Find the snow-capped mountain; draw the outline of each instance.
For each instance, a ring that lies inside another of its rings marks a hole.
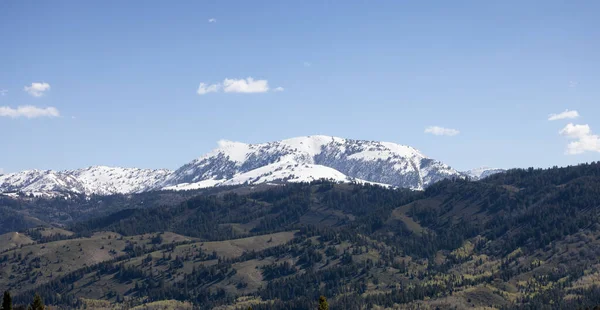
[[[90,195],[95,194],[101,195],[135,193],[142,192],[150,188],[154,188],[156,184],[161,182],[172,172],[168,170],[159,170],[128,168],[119,168],[100,166],[96,166],[87,168],[69,171],[29,170],[0,176],[0,193],[21,192],[38,196],[54,196],[58,194],[71,193]]]
[[[483,179],[488,177],[494,174],[501,173],[506,171],[505,169],[493,168],[485,167],[481,167],[462,172],[466,175],[470,177],[474,181]]]
[[[154,187],[165,179],[172,171],[165,169],[155,169],[117,168],[102,166],[91,167],[67,172],[72,175],[81,183],[84,193],[92,193],[101,195],[119,193],[137,193],[142,192]]]
[[[45,196],[53,196],[66,193],[74,193],[88,195],[125,194],[164,189],[173,190],[185,190],[216,186],[278,182],[307,182],[320,179],[326,179],[338,182],[347,182],[370,183],[421,190],[433,183],[446,178],[464,177],[465,175],[438,161],[427,157],[414,148],[394,143],[347,139],[328,136],[307,136],[266,143],[254,144],[226,141],[219,141],[217,149],[181,167],[175,171],[97,166],[70,171],[30,170],[0,176],[0,193],[12,193],[21,192]]]
[[[219,185],[252,184],[278,181],[309,181],[322,178],[345,182],[351,181],[380,183],[398,187],[421,189],[441,179],[462,176],[459,172],[438,161],[428,158],[412,147],[386,142],[345,139],[331,136],[308,136],[267,143],[255,144],[226,141],[220,141],[217,149],[183,166],[167,177],[163,185],[167,189],[187,189],[207,187]]]
[[[38,195],[43,195],[64,192],[78,192],[79,183],[73,176],[60,172],[52,171],[48,170],[44,171],[40,170],[28,170],[20,172],[2,175],[0,177],[0,193],[23,192]]]

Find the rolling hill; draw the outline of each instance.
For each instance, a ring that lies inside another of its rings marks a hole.
[[[29,231],[23,232],[35,242],[0,253],[0,289],[11,289],[17,303],[28,303],[35,292],[40,293],[48,304],[74,308],[99,304],[117,309],[152,303],[189,303],[200,309],[304,309],[315,308],[320,295],[327,296],[331,309],[471,309],[583,309],[600,304],[600,203],[600,162],[572,167],[548,169],[515,169],[476,181],[458,179],[440,181],[421,191],[394,189],[368,184],[341,184],[322,181],[259,188],[235,187],[197,194],[172,205],[127,209],[69,224],[68,231],[53,239],[43,238]]]

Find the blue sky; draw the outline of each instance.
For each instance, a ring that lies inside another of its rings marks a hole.
[[[6,173],[27,169],[71,169],[94,165],[106,165],[173,169],[211,150],[220,139],[257,143],[304,135],[321,134],[350,138],[389,141],[413,146],[428,155],[461,170],[485,165],[496,167],[561,166],[600,159],[600,25],[598,1],[385,1],[24,1],[0,1],[0,166]],[[548,121],[549,114],[572,110],[560,120]],[[424,132],[431,125],[459,131],[432,130],[442,136]],[[198,94],[200,83],[204,83],[204,94]]]

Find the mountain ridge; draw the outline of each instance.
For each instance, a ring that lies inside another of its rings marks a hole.
[[[482,167],[476,168],[469,170],[462,172],[469,177],[473,180],[480,180],[488,177],[494,174],[501,173],[506,171],[506,169],[485,167],[486,166]]]
[[[0,193],[13,193],[21,192],[38,196],[54,196],[66,193],[90,195],[128,194],[154,190],[186,190],[217,186],[248,184],[291,182],[307,182],[322,179],[338,182],[349,182],[366,183],[421,190],[438,181],[448,178],[463,178],[470,174],[460,172],[441,162],[426,156],[413,147],[390,142],[349,139],[331,136],[315,135],[254,144],[224,140],[219,140],[216,148],[173,171],[165,169],[149,169],[96,166],[81,169],[60,171],[44,170],[28,170],[10,174],[0,175]]]
[[[50,170],[29,170],[0,176],[0,193],[10,193],[21,192],[38,196],[54,196],[67,193],[90,195],[94,194],[98,195],[121,194],[137,193],[145,191],[172,171],[164,169],[149,169],[96,166],[89,167],[73,170],[56,171]]]
[[[220,140],[218,148],[176,170],[173,174],[169,176],[163,185],[169,188],[183,184],[187,189],[218,185],[253,184],[287,179],[293,181],[311,181],[316,179],[311,172],[326,178],[327,174],[322,174],[323,170],[330,170],[331,179],[342,182],[346,181],[371,182],[399,187],[421,190],[436,181],[449,177],[462,177],[459,172],[440,162],[425,156],[413,147],[387,142],[348,139],[330,136],[317,135],[300,137],[265,143],[251,144]],[[262,173],[256,169],[263,169]]]

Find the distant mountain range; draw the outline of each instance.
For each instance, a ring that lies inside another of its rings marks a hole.
[[[163,169],[159,170],[97,166],[70,171],[30,170],[0,176],[0,193],[14,195],[19,192],[39,196],[52,196],[74,194],[95,195],[123,194],[138,193],[153,190],[186,190],[229,185],[292,182],[308,182],[320,179],[326,179],[338,182],[372,183],[387,186],[421,190],[442,179],[467,177],[477,180],[502,171],[502,169],[480,168],[464,172],[460,172],[441,162],[427,157],[414,148],[394,143],[349,139],[327,136],[307,136],[266,143],[254,144],[226,141],[219,141],[217,149],[173,171]]]
[[[507,171],[504,169],[493,168],[485,167],[481,167],[479,168],[473,169],[463,172],[466,175],[472,180],[478,180],[483,179],[497,173],[501,173]]]

